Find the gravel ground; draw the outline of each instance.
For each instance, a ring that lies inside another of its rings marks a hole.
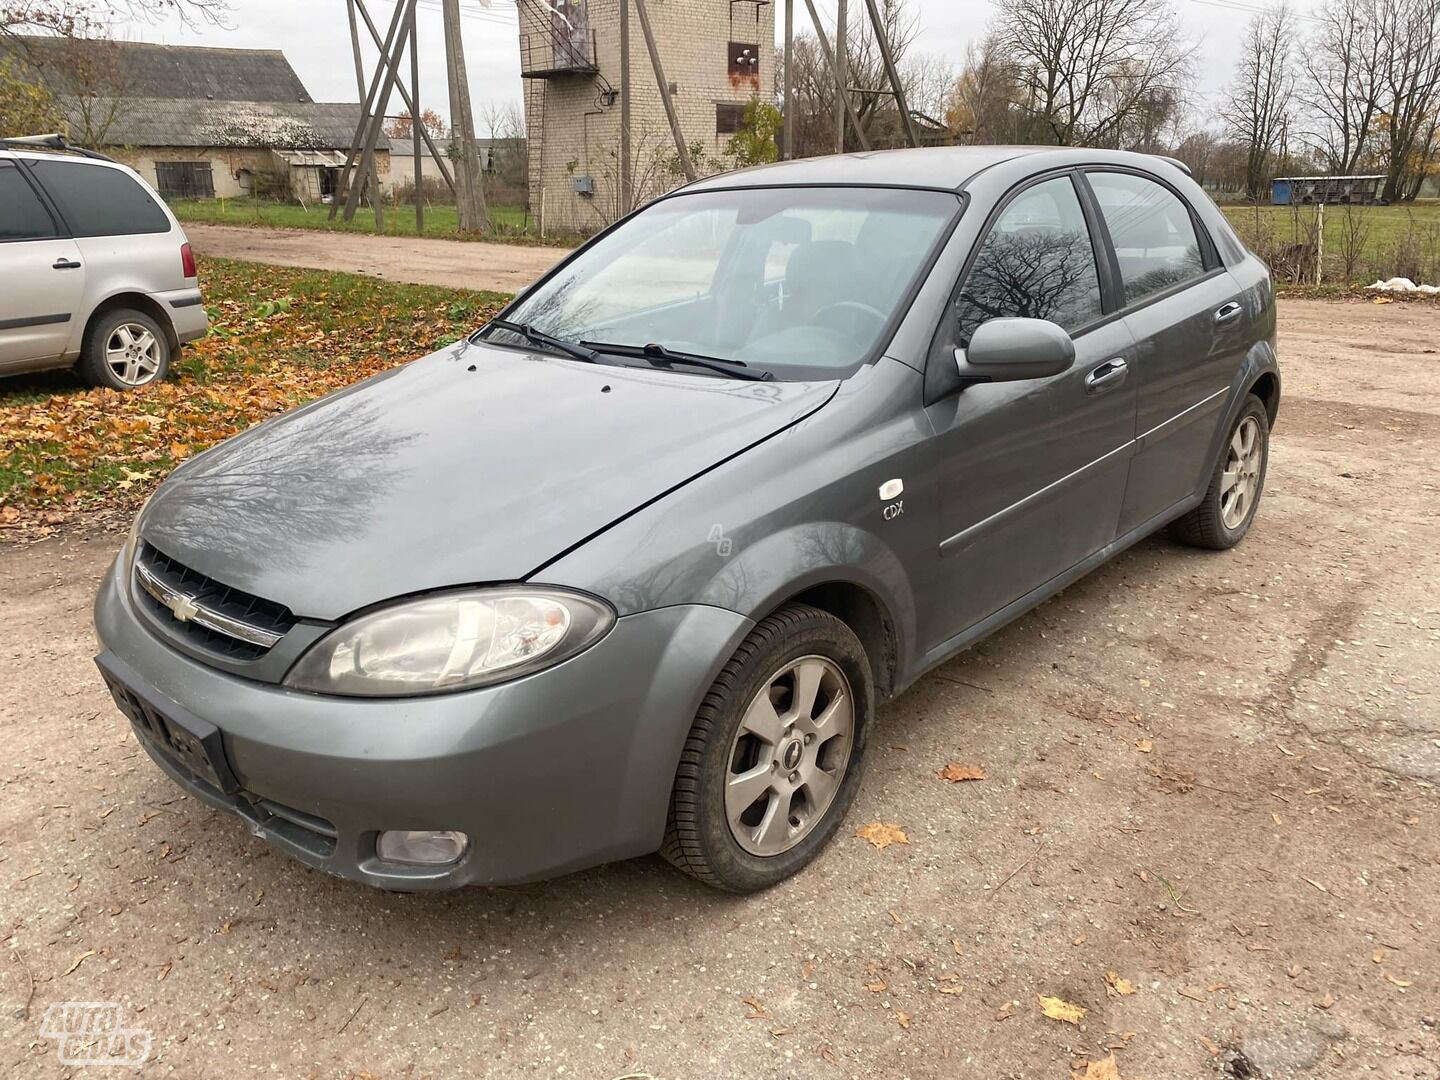
[[[524,289],[569,253],[569,249],[548,246],[458,241],[430,238],[384,236],[292,229],[275,229],[183,223],[185,232],[198,254],[279,265],[358,273],[398,281],[510,293]]]
[[[72,1075],[39,1027],[51,1002],[116,1000],[153,1040],[145,1076],[426,1077],[489,1075],[1065,1078],[1112,1053],[1124,1078],[1337,1076],[1432,1080],[1440,1073],[1440,919],[1432,909],[1440,884],[1440,603],[1436,489],[1440,479],[1440,306],[1293,301],[1282,304],[1285,389],[1266,496],[1252,534],[1236,552],[1209,555],[1151,539],[937,672],[882,711],[865,786],[845,830],[811,870],[760,897],[716,896],[650,857],[529,887],[403,897],[336,881],[272,854],[230,818],[182,796],[140,751],[92,670],[91,596],[119,538],[82,532],[0,555],[0,1073],[31,1078]],[[899,825],[909,842],[878,849],[852,834],[870,821]],[[1043,1017],[1036,995],[1056,996],[1089,1010],[1075,1026]],[[950,785],[935,775],[950,760],[984,767],[987,779]]]

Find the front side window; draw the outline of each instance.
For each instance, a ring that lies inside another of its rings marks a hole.
[[[795,188],[702,191],[661,200],[597,241],[525,297],[505,317],[563,339],[633,347],[656,343],[674,350],[733,360],[769,370],[775,378],[839,378],[869,356],[961,206],[958,195],[906,188]]]
[[[111,167],[66,161],[36,161],[33,166],[34,173],[59,208],[77,238],[169,232],[169,220],[145,188],[124,172]]]
[[[43,203],[16,166],[0,161],[0,242],[52,238],[56,236],[55,225]]]
[[[1073,182],[1067,175],[1038,183],[1015,196],[1000,214],[982,244],[951,310],[956,343],[963,349],[981,323],[996,318],[1032,318],[1049,320],[1070,331],[1100,316],[1102,310],[1099,278],[1093,245]]]
[[[1151,294],[1204,273],[1204,261],[1193,220],[1186,205],[1167,188],[1151,180],[1130,173],[1096,172],[1086,173],[1115,248],[1127,303],[1133,303]]]

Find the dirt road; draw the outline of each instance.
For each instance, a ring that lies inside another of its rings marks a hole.
[[[54,1001],[118,1001],[154,1041],[145,1075],[335,1077],[557,1076],[1063,1078],[1113,1051],[1126,1080],[1309,1076],[1433,1080],[1440,1071],[1440,798],[1440,520],[1440,306],[1289,302],[1282,307],[1285,390],[1265,500],[1253,532],[1237,551],[1212,555],[1149,540],[927,679],[883,711],[864,789],[839,839],[810,871],[760,897],[719,897],[648,858],[530,887],[434,896],[387,895],[331,879],[273,855],[233,820],[182,796],[138,748],[93,672],[89,602],[119,538],[78,536],[0,555],[0,1074],[67,1076],[39,1023]],[[899,824],[910,840],[878,851],[852,833],[875,821]],[[1089,1010],[1077,1026],[1042,1017],[1036,995],[1054,995]],[[984,766],[986,780],[950,786],[935,776],[949,760]]]
[[[184,229],[198,254],[289,266],[352,272],[398,281],[502,292],[515,292],[528,285],[568,253],[566,249],[542,246],[470,242],[414,237],[398,237],[291,229],[270,229],[188,223]]]

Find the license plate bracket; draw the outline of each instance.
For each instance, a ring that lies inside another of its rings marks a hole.
[[[212,786],[227,794],[239,793],[240,786],[228,764],[221,732],[214,724],[176,709],[161,711],[106,673],[106,683],[117,705],[132,723],[138,737],[177,764]]]

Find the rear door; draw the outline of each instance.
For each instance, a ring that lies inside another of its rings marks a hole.
[[[1116,169],[1090,169],[1085,174],[1108,233],[1109,250],[1123,294],[1124,319],[1136,343],[1135,376],[1137,394],[1136,445],[1119,526],[1121,535],[1166,514],[1206,482],[1212,463],[1208,456],[1215,428],[1246,346],[1249,315],[1244,307],[1238,285],[1221,264],[1213,242],[1194,211],[1178,192],[1147,173]]]
[[[1107,318],[1092,222],[1081,203],[1078,174],[1066,172],[1036,179],[1008,197],[989,226],[951,302],[926,364],[954,363],[953,349],[964,348],[977,326],[996,317],[1048,318],[1072,334],[1077,357],[1070,370],[1046,379],[969,386],[930,403],[926,411],[935,433],[933,458],[941,495],[938,582],[933,624],[921,630],[936,649],[1085,559],[1114,539],[1124,493],[1135,419],[1135,387],[1127,372],[1133,345],[1123,318]]]
[[[83,316],[80,309],[84,288],[84,271],[77,242],[64,235],[60,225],[20,166],[9,160],[0,160],[0,284],[0,369],[63,356],[75,321]]]

